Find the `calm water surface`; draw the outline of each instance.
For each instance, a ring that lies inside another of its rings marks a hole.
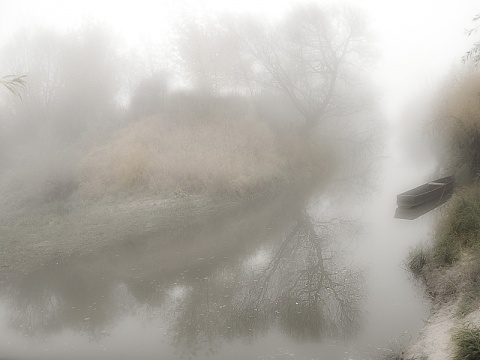
[[[346,196],[344,191],[329,191],[307,199],[291,196],[251,205],[234,213],[147,239],[133,239],[120,247],[64,263],[46,265],[11,282],[0,286],[0,357],[15,359],[266,359],[377,359],[381,350],[416,339],[429,310],[429,304],[422,296],[422,289],[412,281],[403,264],[409,249],[428,237],[436,210],[413,221],[394,219],[395,195],[424,179],[418,175],[407,176],[383,175],[381,191],[365,196]]]

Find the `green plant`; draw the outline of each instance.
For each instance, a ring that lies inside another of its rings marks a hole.
[[[21,94],[20,90],[22,90],[26,88],[26,75],[16,76],[18,75],[10,75],[0,78],[0,85],[2,85],[9,91],[15,95],[21,98]]]
[[[456,240],[446,236],[441,236],[440,240],[436,244],[434,251],[434,255],[435,263],[440,266],[449,266],[456,262],[459,258],[460,254],[460,249],[458,245],[455,241]]]
[[[450,265],[459,259],[461,252],[466,250],[470,250],[478,246],[478,242],[480,235],[480,196],[478,190],[478,185],[474,185],[465,190],[452,201],[437,231],[434,249],[434,258],[436,263],[441,266]]]
[[[472,325],[468,325],[453,335],[453,340],[455,347],[453,359],[456,360],[476,360],[480,359],[480,328],[476,327]]]
[[[476,66],[480,61],[480,42],[476,41],[470,50],[466,52],[462,58],[463,63],[470,61],[471,59]],[[472,34],[476,34],[480,27],[479,25],[478,25],[473,28],[468,30],[467,33],[468,36],[471,36]],[[478,14],[473,18],[473,22],[479,21],[480,19],[480,14]]]
[[[419,276],[421,273],[424,267],[427,263],[427,259],[426,254],[424,248],[420,245],[413,249],[409,254],[407,260],[407,265],[409,269],[415,276]]]

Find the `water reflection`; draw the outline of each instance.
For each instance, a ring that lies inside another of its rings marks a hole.
[[[341,254],[334,249],[334,241],[338,241],[338,221],[323,221],[317,226],[305,210],[300,210],[280,240],[262,246],[253,256],[235,268],[228,267],[189,287],[179,303],[177,310],[179,316],[172,329],[177,345],[195,350],[205,343],[212,352],[224,339],[244,338],[251,341],[275,327],[297,340],[319,340],[323,337],[345,338],[354,334],[361,322],[361,304],[363,296],[363,275],[361,271],[339,265],[342,261]]]
[[[399,219],[410,220],[414,220],[421,216],[422,216],[442,205],[448,201],[452,197],[451,193],[444,196],[439,200],[433,200],[415,207],[411,208],[404,208],[398,207],[395,211],[394,218]]]
[[[315,226],[313,221],[306,211],[301,211],[295,220],[291,229],[280,244],[271,253],[267,264],[256,272],[249,282],[239,308],[239,313],[261,313],[272,322],[278,322],[282,330],[295,338],[319,340],[323,335],[345,336],[353,331],[360,318],[360,293],[358,289],[362,282],[361,273],[345,267],[340,267],[336,261],[336,251],[331,247],[335,232],[335,223],[324,222],[319,226]]]
[[[250,342],[273,331],[280,332],[292,339],[304,341],[320,341],[325,338],[345,339],[354,336],[362,324],[362,306],[364,295],[364,273],[350,264],[342,250],[345,237],[352,236],[349,230],[353,222],[311,217],[302,202],[284,198],[265,203],[252,205],[227,216],[159,235],[154,238],[130,241],[119,247],[104,250],[101,254],[85,256],[63,263],[44,266],[31,273],[22,275],[0,290],[8,306],[9,327],[22,334],[32,336],[59,334],[67,330],[88,335],[92,340],[101,341],[127,315],[147,318],[160,317],[168,323],[168,335],[175,348],[194,356],[200,351],[208,357],[229,341],[242,339]]]
[[[81,266],[70,267],[66,265],[58,265],[26,274],[2,291],[5,295],[9,308],[9,322],[12,327],[26,335],[33,336],[39,336],[55,334],[67,329],[88,334],[93,339],[98,340],[106,334],[106,330],[112,325],[113,321],[123,310],[118,298],[118,284],[111,278],[100,276],[96,271],[95,267]]]

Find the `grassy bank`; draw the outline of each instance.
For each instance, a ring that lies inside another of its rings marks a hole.
[[[144,193],[168,196],[172,194],[179,195],[202,195],[228,197],[249,197],[280,188],[295,182],[300,185],[327,173],[328,165],[325,146],[310,140],[303,139],[295,135],[281,135],[273,132],[262,123],[247,116],[230,113],[213,112],[206,118],[193,114],[189,117],[180,119],[170,118],[166,114],[147,118],[131,124],[117,133],[108,141],[89,152],[82,161],[79,171],[80,177],[79,196],[96,197],[112,194],[129,193]]]
[[[433,314],[427,323],[420,340],[410,350],[408,359],[417,359],[421,355],[425,359],[435,358],[442,359],[478,359],[480,352],[480,195],[480,184],[476,182],[470,185],[457,190],[452,198],[443,209],[436,226],[433,238],[431,243],[422,245],[411,251],[407,263],[412,273],[425,284],[427,293],[433,304]],[[437,349],[434,345],[441,337],[444,341]]]
[[[305,192],[332,175],[332,162],[329,145],[319,137],[302,138],[295,131],[275,130],[253,113],[246,102],[217,98],[197,99],[180,102],[173,97],[162,111],[155,115],[127,120],[114,131],[100,135],[80,148],[59,152],[54,144],[36,143],[15,153],[0,173],[0,190],[4,195],[0,200],[0,223],[2,242],[0,277],[30,269],[34,266],[61,257],[86,253],[117,244],[130,239],[139,239],[169,229],[181,228],[193,222],[202,222],[207,216],[216,217],[250,203],[266,200],[278,194],[300,189]]]
[[[479,100],[480,86],[480,74],[477,69],[465,67],[452,72],[438,92],[432,107],[431,122],[432,136],[436,143],[439,167],[446,172],[456,174],[456,189],[452,198],[441,208],[431,241],[412,250],[407,261],[408,266],[413,274],[425,284],[426,291],[433,304],[432,313],[423,330],[420,339],[407,352],[406,359],[480,359],[480,181],[480,104]]]
[[[0,208],[43,206],[56,202],[101,201],[114,198],[155,196],[161,198],[173,198],[202,195],[209,198],[236,199],[252,198],[291,187],[301,187],[331,176],[333,161],[329,142],[319,136],[301,137],[296,130],[276,129],[269,127],[242,99],[214,98],[182,100],[181,95],[174,95],[162,111],[154,115],[130,119],[116,130],[99,136],[82,147],[67,151],[57,152],[55,146],[44,143],[31,145],[31,149],[19,149],[8,166],[2,168],[0,187],[7,196],[1,201]]]

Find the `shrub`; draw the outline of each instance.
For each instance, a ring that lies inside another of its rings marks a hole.
[[[184,120],[178,112],[174,117],[160,116],[147,118],[129,125],[105,145],[97,147],[86,156],[81,167],[81,191],[96,197],[110,193],[143,191],[158,194],[204,194],[226,196],[250,196],[266,190],[273,190],[290,182],[292,178],[298,183],[319,175],[326,167],[325,156],[321,156],[321,146],[292,135],[288,137],[277,137],[264,125],[252,118],[246,113],[228,111],[228,104],[224,104],[215,111],[216,104],[212,104],[207,116],[201,112],[197,114],[192,110]]]

